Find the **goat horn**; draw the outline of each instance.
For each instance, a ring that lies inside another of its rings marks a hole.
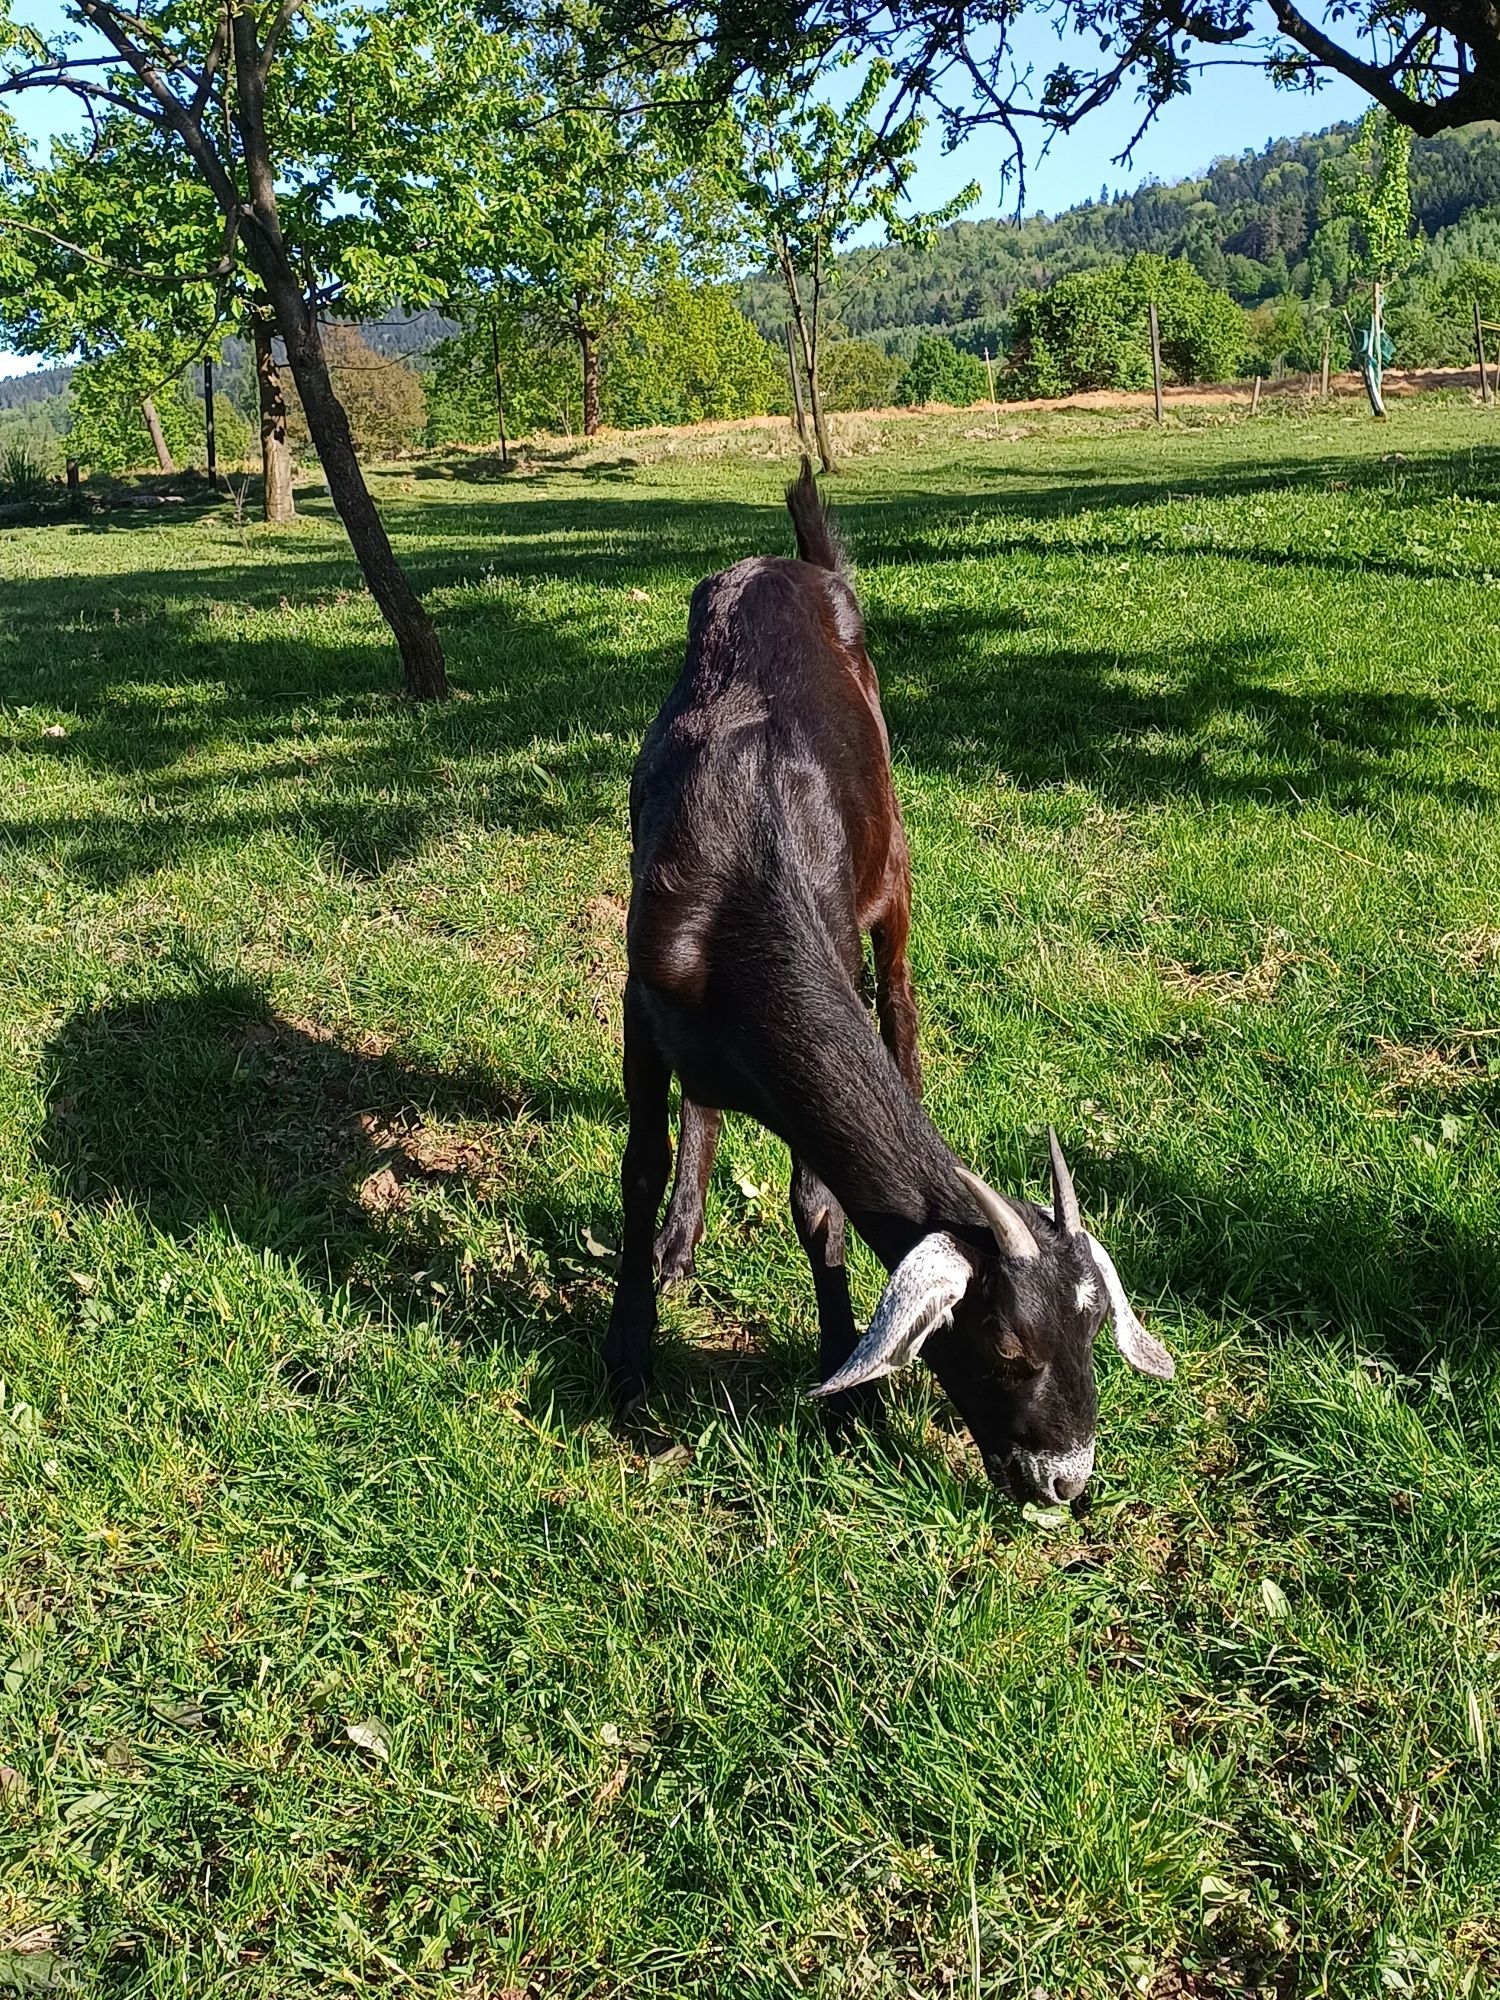
[[[1079,1234],[1081,1223],[1079,1204],[1071,1175],[1055,1131],[1049,1128],[1049,1140],[1053,1197],[1054,1220],[1066,1236]]]
[[[1029,1229],[1015,1210],[981,1179],[959,1163],[955,1163],[960,1177],[978,1204],[991,1228],[998,1245],[1003,1252],[1018,1261],[1033,1260],[1039,1257],[1039,1248]]]

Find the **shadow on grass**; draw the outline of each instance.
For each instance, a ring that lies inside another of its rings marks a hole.
[[[392,1325],[442,1306],[445,1331],[473,1349],[502,1343],[535,1356],[530,1401],[580,1423],[603,1413],[603,1376],[597,1357],[609,1311],[612,1263],[589,1245],[602,1217],[556,1186],[526,1189],[538,1128],[576,1116],[624,1128],[623,1099],[570,1085],[412,1066],[371,1035],[350,1046],[315,1023],[279,1016],[249,982],[209,978],[191,990],[82,1010],[64,1022],[46,1052],[52,1079],[39,1151],[62,1197],[100,1211],[125,1202],[159,1232],[186,1243],[206,1228],[227,1228],[240,1244],[295,1262],[306,1279],[331,1293],[349,1287]],[[662,1408],[730,1391],[737,1407],[785,1401],[789,1388],[743,1340],[681,1344],[663,1339]],[[476,1268],[457,1237],[454,1204],[502,1210],[520,1242],[505,1267]],[[299,1386],[313,1394],[323,1387],[311,1369]]]
[[[749,549],[786,546],[786,522],[775,504],[678,501],[653,495],[507,498],[502,506],[388,507],[395,522],[439,535],[408,554],[420,585],[453,594],[441,615],[454,672],[470,700],[415,714],[391,696],[395,664],[379,636],[308,637],[305,613],[344,598],[357,583],[347,551],[331,540],[277,544],[274,560],[8,586],[10,698],[77,710],[79,720],[55,755],[133,782],[114,802],[5,813],[0,843],[43,848],[102,887],[268,832],[310,838],[339,866],[370,877],[465,825],[512,832],[567,831],[623,815],[624,784],[635,744],[675,673],[678,642],[621,641],[608,596],[642,586],[687,598],[695,576]],[[989,611],[916,609],[871,620],[897,753],[919,768],[1040,788],[1071,781],[1121,805],[1177,794],[1209,805],[1258,798],[1360,811],[1402,793],[1467,804],[1490,800],[1491,788],[1403,753],[1495,719],[1484,705],[1364,686],[1288,693],[1276,643],[1248,637],[1206,645],[1173,635],[1131,650],[1058,647],[1000,605]],[[871,564],[940,554],[942,516],[973,517],[975,500],[941,495],[855,502],[843,510],[856,546]],[[513,580],[560,576],[605,588],[605,613],[585,608],[563,623],[482,585],[488,567]],[[1032,477],[1023,490],[1026,517],[1119,501],[1132,488],[1100,483],[1088,490]],[[225,601],[291,620],[286,637],[243,635],[213,615]],[[197,775],[194,760],[228,742],[240,753],[232,770]],[[1018,521],[994,553],[1030,546],[1063,557]],[[1237,558],[1348,567],[1347,559],[1242,551]],[[344,738],[324,755],[307,755],[303,740],[324,731]],[[1006,474],[979,467],[973,480],[1000,490]],[[1182,562],[1220,561],[1218,551],[1184,551]]]

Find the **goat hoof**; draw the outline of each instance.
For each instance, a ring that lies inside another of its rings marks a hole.
[[[609,1383],[610,1399],[617,1422],[624,1424],[634,1419],[646,1403],[651,1386],[649,1377],[636,1371],[622,1369],[610,1372]]]
[[[656,1241],[654,1252],[654,1267],[660,1287],[667,1288],[686,1281],[694,1275],[696,1243],[690,1235],[665,1229]]]
[[[869,1426],[878,1421],[883,1412],[883,1402],[876,1385],[872,1382],[821,1400],[820,1408],[826,1432],[832,1441],[842,1442],[857,1428]]]

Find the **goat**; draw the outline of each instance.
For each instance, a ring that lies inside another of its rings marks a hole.
[[[1110,1257],[1083,1227],[1068,1164],[1051,1135],[1052,1209],[998,1194],[956,1160],[921,1107],[916,1010],[906,955],[910,901],[909,863],[877,684],[844,558],[807,463],[787,492],[798,559],[751,557],[699,583],[691,600],[685,666],[643,742],[631,783],[632,875],[624,1013],[624,1081],[630,1121],[622,1166],[624,1221],[619,1275],[603,1354],[617,1408],[627,1413],[649,1390],[657,1288],[690,1273],[723,1110],[749,1114],[786,1141],[792,1154],[790,1209],[812,1271],[820,1328],[820,1394],[846,1412],[868,1384],[923,1356],[966,1422],[992,1478],[1022,1499],[1073,1500],[1092,1474],[1098,1406],[1091,1347],[1107,1312],[1123,1356],[1141,1372],[1169,1379],[1175,1364],[1133,1315]],[[891,1274],[864,1337],[854,1323],[844,1262],[846,1216]],[[667,1096],[673,1072],[683,1089],[677,1179],[661,1236],[655,1228],[671,1165]],[[872,939],[878,1038],[863,993],[863,933]]]

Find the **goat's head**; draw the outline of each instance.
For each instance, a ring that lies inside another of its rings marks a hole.
[[[1175,1367],[1166,1349],[1146,1332],[1131,1309],[1112,1261],[1098,1241],[1083,1229],[1070,1172],[1054,1133],[1051,1138],[1053,1209],[1007,1200],[963,1168],[958,1169],[994,1237],[994,1250],[977,1250],[945,1231],[925,1236],[892,1272],[870,1327],[848,1362],[813,1393],[828,1396],[890,1374],[923,1354],[968,1425],[992,1478],[1021,1498],[1053,1503],[1081,1495],[1093,1468],[1097,1407],[1092,1342],[1108,1314],[1118,1349],[1134,1369],[1169,1380]]]

